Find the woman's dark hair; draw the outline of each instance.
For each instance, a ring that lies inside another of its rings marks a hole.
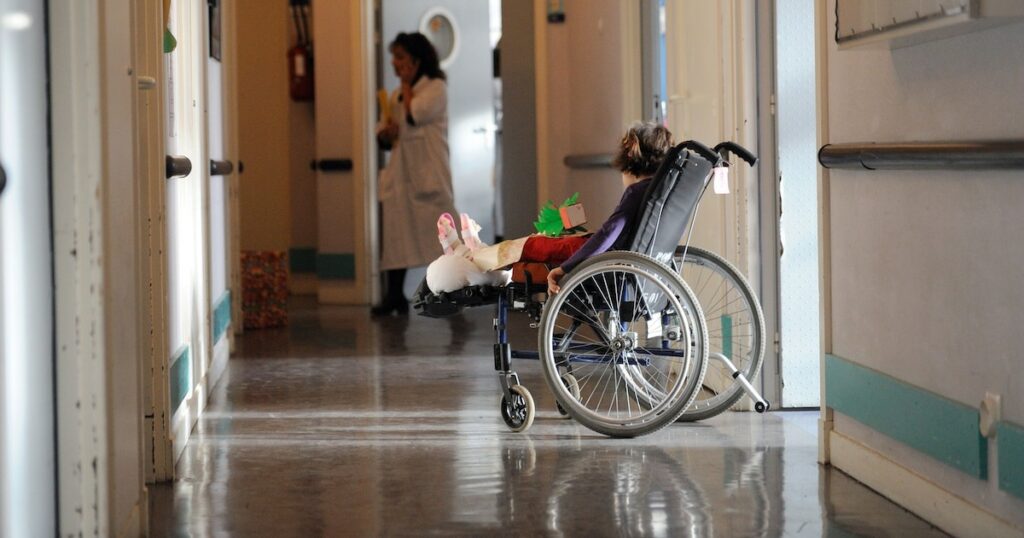
[[[389,51],[396,47],[400,47],[419,63],[417,78],[422,75],[432,79],[446,79],[446,75],[440,67],[439,59],[436,50],[429,40],[422,33],[416,32],[414,33],[399,33],[389,47]]]
[[[637,123],[629,129],[623,136],[612,164],[621,171],[640,178],[645,178],[655,174],[668,151],[673,147],[672,133],[662,125],[651,122]]]

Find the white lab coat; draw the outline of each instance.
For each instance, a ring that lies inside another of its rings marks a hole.
[[[415,125],[410,125],[400,100],[400,89],[392,93],[390,103],[393,119],[399,126],[399,135],[391,151],[389,162],[379,175],[379,198],[381,203],[382,247],[381,269],[385,270],[426,265],[442,254],[437,235],[436,221],[443,212],[455,214],[447,137],[447,92],[445,80],[422,77],[413,86],[413,98],[410,112]],[[382,118],[376,129],[379,134],[385,125]]]

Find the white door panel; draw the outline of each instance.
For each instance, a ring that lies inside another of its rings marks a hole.
[[[6,172],[7,186],[0,195],[0,536],[51,536],[56,534],[54,429],[52,273],[47,128],[46,52],[44,4],[35,0],[0,0],[0,163]]]
[[[227,175],[210,176],[209,189],[209,224],[210,246],[209,252],[211,309],[215,309],[227,289],[228,271],[228,264],[226,243],[227,231],[227,219],[226,187]],[[207,125],[209,157],[213,160],[228,160],[224,147],[223,67],[221,62],[209,57],[206,62],[207,68]]]
[[[189,394],[209,363],[208,291],[206,287],[207,255],[205,244],[208,216],[204,210],[208,195],[205,188],[209,181],[209,157],[206,149],[205,100],[206,33],[205,18],[206,2],[199,0],[178,0],[172,4],[168,25],[177,40],[177,48],[165,56],[167,80],[167,154],[187,157],[192,163],[191,173],[185,177],[168,180],[166,200],[169,289],[168,341],[172,375],[171,407],[173,411],[178,407],[183,389]],[[176,366],[176,360],[188,359],[189,364]],[[176,450],[180,450],[182,439],[175,439]]]

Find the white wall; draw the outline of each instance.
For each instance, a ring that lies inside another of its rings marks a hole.
[[[47,156],[47,75],[45,11],[40,3],[0,0],[0,160],[7,173],[8,184],[0,199],[0,536],[51,535],[55,533],[54,454],[52,339],[53,323],[49,208],[50,204]]]
[[[1019,351],[1024,345],[1024,308],[1022,279],[1024,221],[1019,212],[1024,203],[1024,185],[1018,172],[864,172],[831,170],[832,352],[974,407],[988,389],[1002,392],[1007,419],[1024,424],[1024,374],[1019,367]],[[974,140],[1024,137],[1024,109],[1020,105],[1020,89],[1024,87],[1024,25],[1018,24],[902,49],[836,51],[833,45],[829,53],[829,142]]]
[[[1020,350],[1024,345],[1024,271],[1024,221],[1019,214],[1024,202],[1024,185],[1019,171],[886,171],[872,172],[833,170],[827,174],[830,192],[824,208],[830,233],[825,290],[831,294],[831,307],[825,313],[832,353],[910,384],[975,408],[988,390],[1002,394],[1004,419],[1024,425],[1024,374],[1020,367]],[[834,25],[834,4],[830,2],[826,20],[819,20],[827,64],[826,138],[829,143],[967,140],[1024,138],[1024,111],[1019,102],[1024,82],[1024,24],[1019,23],[896,50],[874,48],[839,51],[831,36]],[[861,426],[837,418],[835,427],[856,441],[881,452],[933,484],[1024,528],[1024,502],[998,490],[996,480],[980,481],[936,463]]]

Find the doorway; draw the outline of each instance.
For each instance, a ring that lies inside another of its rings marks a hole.
[[[813,0],[775,2],[774,48],[776,149],[778,168],[773,180],[778,206],[777,260],[779,293],[778,330],[780,404],[788,408],[818,407],[820,402],[820,310],[818,229],[816,75],[815,56],[807,51],[815,51],[815,6]]]
[[[380,0],[379,16],[380,40],[377,52],[380,84],[390,92],[399,86],[398,78],[391,68],[387,46],[399,32],[421,32],[431,41],[437,51],[447,78],[448,104],[448,146],[456,211],[469,213],[482,226],[481,237],[487,243],[493,242],[496,234],[495,203],[495,167],[496,101],[501,98],[495,95],[493,52],[500,37],[500,0],[485,2],[470,2],[455,0]],[[410,297],[425,275],[425,268],[413,268],[408,271],[404,286],[405,295]],[[387,154],[380,161],[382,168],[387,162]]]

